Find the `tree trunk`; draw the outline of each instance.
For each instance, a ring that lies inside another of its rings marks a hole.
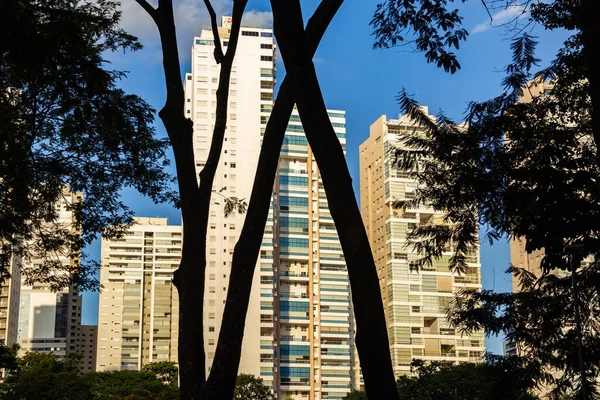
[[[383,307],[377,273],[369,242],[355,197],[350,176],[341,146],[329,119],[318,82],[314,65],[305,46],[302,16],[299,0],[271,0],[274,18],[274,28],[292,90],[309,144],[315,156],[323,181],[331,214],[336,226],[346,261],[350,280],[357,328],[356,342],[368,397],[380,400],[398,399],[391,359]]]
[[[179,294],[179,328],[178,357],[180,372],[180,399],[198,399],[206,381],[203,330],[203,305],[205,285],[206,255],[206,237],[213,183],[222,150],[226,127],[229,89],[231,70],[237,46],[242,16],[248,0],[236,0],[233,7],[232,24],[227,52],[223,55],[217,26],[216,15],[209,0],[204,0],[210,13],[215,43],[215,59],[221,66],[217,98],[216,118],[210,150],[205,167],[200,174],[200,184],[197,182],[193,149],[193,122],[184,116],[185,97],[181,78],[173,10],[172,0],[159,0],[158,8],[154,9],[146,0],[136,0],[153,19],[159,30],[163,55],[163,64],[167,93],[167,97],[165,105],[159,114],[166,128],[173,150],[177,173],[182,213],[183,235],[182,260],[173,280]]]
[[[215,356],[207,383],[203,389],[202,399],[229,399],[233,396],[240,359],[244,329],[253,278],[271,201],[271,195],[278,164],[279,157],[286,129],[295,103],[286,77],[281,86],[268,122],[266,127],[247,213],[241,233],[234,250],[228,293]],[[321,39],[343,0],[323,0],[307,24],[307,47],[310,54],[314,55]]]
[[[579,26],[582,34],[583,52],[586,74],[590,87],[590,94],[592,106],[591,115],[591,124],[594,138],[597,150],[597,156],[600,160],[600,0],[582,0]]]
[[[202,233],[202,226],[206,227],[207,220],[198,209],[200,201],[195,171],[193,148],[193,129],[192,122],[184,116],[184,92],[181,78],[172,5],[172,1],[160,1],[158,9],[152,15],[159,30],[163,54],[163,63],[167,92],[166,102],[159,115],[165,126],[173,148],[179,187],[181,209],[184,226],[181,264],[173,279],[179,293],[180,308],[179,315],[179,340],[178,349],[180,373],[180,395],[182,399],[191,399],[205,381],[205,355],[203,343],[203,324],[202,317],[198,318],[198,309],[202,309],[204,293],[205,247],[206,238]]]

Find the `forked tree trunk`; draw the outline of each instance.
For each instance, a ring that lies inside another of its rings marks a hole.
[[[234,393],[235,383],[240,361],[243,336],[252,283],[270,206],[272,190],[283,140],[288,123],[293,110],[294,102],[287,77],[281,86],[266,128],[246,217],[240,236],[234,250],[228,293],[215,356],[207,383],[203,389],[202,399],[231,399]],[[323,0],[308,23],[307,27],[306,44],[310,57],[314,55],[321,39],[343,0]]]
[[[275,35],[279,45],[291,88],[309,144],[315,156],[322,178],[331,214],[336,226],[345,257],[350,281],[357,328],[356,343],[359,355],[367,393],[370,399],[385,400],[395,400],[399,398],[396,388],[391,360],[383,307],[376,269],[370,246],[352,187],[352,182],[341,146],[329,119],[310,54],[305,46],[303,23],[299,0],[270,0],[273,10]]]
[[[206,237],[213,183],[222,150],[226,127],[228,98],[231,70],[237,46],[242,15],[248,0],[234,0],[231,30],[227,52],[223,54],[219,39],[216,15],[209,0],[205,0],[211,19],[215,44],[215,61],[221,63],[220,78],[217,94],[216,118],[211,145],[205,167],[200,174],[200,184],[197,183],[193,150],[193,124],[184,114],[185,97],[181,77],[172,0],[159,0],[157,9],[153,8],[146,0],[136,0],[153,19],[159,31],[163,55],[163,65],[167,90],[167,101],[159,114],[164,124],[172,146],[175,160],[182,212],[183,234],[182,260],[173,280],[179,294],[179,326],[178,357],[180,373],[180,399],[199,399],[206,380],[205,369],[205,357],[203,333],[203,305],[205,285],[206,255]]]

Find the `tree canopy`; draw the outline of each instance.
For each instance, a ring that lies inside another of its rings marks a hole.
[[[179,396],[177,387],[165,384],[158,374],[149,370],[135,371],[90,372],[83,375],[79,374],[77,367],[80,356],[68,356],[61,360],[56,355],[49,353],[36,353],[28,352],[22,357],[16,357],[16,367],[10,369],[10,373],[0,387],[0,394],[2,398],[7,400],[34,399],[59,400],[68,399],[94,400],[124,399],[176,400]],[[162,369],[160,364],[157,369]]]
[[[419,226],[408,235],[411,243],[422,255],[421,264],[428,263],[449,249],[454,253],[449,266],[458,273],[467,268],[466,256],[482,237],[492,242],[505,237],[524,240],[527,253],[544,250],[540,273],[536,274],[514,267],[508,269],[520,282],[520,293],[510,294],[489,292],[467,293],[457,299],[458,308],[450,311],[450,321],[464,332],[485,328],[488,334],[505,334],[519,345],[524,368],[538,369],[535,384],[543,390],[562,396],[578,392],[584,397],[595,392],[598,358],[598,337],[593,316],[597,311],[598,268],[600,197],[600,170],[598,164],[598,143],[593,120],[593,89],[582,40],[584,33],[572,25],[575,32],[565,43],[548,67],[536,72],[540,60],[535,57],[536,39],[526,31],[512,40],[513,58],[505,69],[504,92],[489,100],[468,104],[464,124],[457,124],[441,112],[433,118],[423,113],[418,104],[403,90],[398,97],[401,109],[428,133],[424,135],[403,135],[394,153],[396,166],[409,171],[419,183],[414,200],[396,203],[397,208],[425,203],[445,213],[442,223]],[[531,18],[548,29],[574,24],[581,10],[574,4],[568,7],[559,0],[548,4],[540,3],[531,9]],[[572,254],[573,245],[577,246],[579,254]]]
[[[411,367],[412,376],[400,376],[397,380],[397,388],[401,400],[502,400],[506,399],[521,400],[532,400],[536,398],[528,393],[531,388],[530,376],[524,374],[515,358],[491,357],[484,363],[466,363],[454,365],[437,362],[425,362],[421,360],[414,360]],[[364,390],[354,390],[345,396],[343,400],[367,400],[367,396]]]
[[[137,40],[119,27],[120,14],[115,1],[28,0],[4,3],[0,21],[2,40],[0,44],[0,177],[0,240],[1,268],[5,271],[12,254],[40,260],[42,265],[24,279],[46,281],[58,289],[75,280],[84,288],[97,288],[97,282],[92,272],[85,268],[96,266],[93,262],[79,264],[79,252],[100,233],[115,234],[118,228],[131,223],[132,211],[121,201],[120,192],[123,187],[132,187],[156,201],[166,201],[172,199],[168,189],[171,177],[165,172],[167,140],[156,137],[153,126],[154,110],[140,97],[126,93],[116,86],[125,73],[106,69],[105,52],[121,50],[136,50],[141,47]],[[56,206],[62,202],[74,215],[74,226],[58,223],[61,217]],[[83,193],[82,201],[73,201],[65,195],[65,189]],[[58,262],[59,256],[74,260],[71,264]],[[49,273],[58,269],[66,270],[67,274]]]
[[[237,377],[235,390],[233,400],[270,400],[274,399],[272,392],[263,382],[263,378],[258,378],[252,375],[245,374],[241,374]]]

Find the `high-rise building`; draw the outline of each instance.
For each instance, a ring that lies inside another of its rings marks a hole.
[[[19,291],[18,340],[21,355],[28,351],[43,352],[51,352],[61,358],[68,354],[78,352],[78,345],[77,332],[81,324],[81,296],[76,285],[70,285],[57,292],[53,290],[49,284],[40,282],[28,283],[22,278]],[[71,205],[82,200],[82,193],[73,193],[65,189],[60,200],[55,205],[58,216],[55,227],[75,233],[75,221]],[[67,274],[70,269],[77,265],[79,254],[73,254],[68,247],[53,253],[51,262],[58,262],[66,266],[65,270],[60,269],[54,270],[54,274]],[[34,254],[23,259],[22,269],[23,277],[27,275],[28,270],[39,268],[41,264],[47,263],[48,259],[37,258]],[[19,279],[17,273],[14,279]]]
[[[178,268],[181,259],[182,231],[181,226],[167,225],[167,218],[135,218],[135,223],[121,239],[102,240],[100,281],[103,287],[100,297],[97,336],[96,370],[138,370],[147,363],[161,361],[177,361],[178,319],[179,314],[177,290],[172,283],[173,271]],[[84,338],[83,343],[90,342]]]
[[[10,265],[6,267],[10,275],[0,286],[0,345],[12,346],[17,343],[18,331],[18,323],[19,307],[21,279],[20,274],[20,256],[17,254],[12,254],[10,261]]]
[[[97,325],[81,325],[78,331],[79,347],[79,352],[81,353],[82,359],[80,365],[80,371],[83,373],[92,372],[96,370],[97,340]]]
[[[276,282],[273,307],[276,318],[274,340],[277,357],[274,386],[278,398],[309,399],[342,399],[352,388],[352,369],[353,335],[351,328],[349,284],[345,260],[334,223],[331,216],[318,168],[306,139],[298,114],[294,110],[287,130],[280,159],[280,165],[274,191],[275,236],[274,261]],[[329,110],[330,119],[343,147],[345,147],[345,111]],[[262,299],[261,308],[270,304]]]
[[[350,327],[348,280],[341,248],[328,208],[316,165],[306,141],[298,115],[295,111],[287,130],[274,192],[273,201],[261,247],[250,299],[239,371],[260,376],[277,394],[278,398],[309,399],[341,399],[351,388],[351,350],[353,337]],[[273,104],[273,91],[275,83],[275,50],[271,29],[242,27],[231,77],[227,127],[223,150],[214,183],[207,242],[207,275],[204,320],[208,370],[213,360],[226,297],[233,250],[245,218],[243,214],[224,215],[222,197],[250,198],[262,138]],[[211,29],[205,29],[194,41],[192,52],[192,71],[185,77],[186,113],[194,122],[194,150],[197,172],[205,165],[214,127],[219,68],[213,59],[214,39]],[[331,120],[341,142],[345,146],[345,112],[330,111]],[[225,16],[219,32],[224,50],[229,40],[229,28]]]
[[[205,308],[204,317],[207,370],[212,365],[228,287],[233,250],[242,227],[245,215],[236,213],[226,216],[223,212],[224,197],[250,198],[262,137],[273,103],[273,92],[275,83],[274,48],[272,30],[254,27],[242,27],[231,73],[228,108],[227,127],[221,157],[214,181],[207,240],[207,258]],[[272,310],[261,308],[261,302],[272,302],[273,275],[272,216],[270,215],[261,249],[259,266],[253,280],[239,371],[257,376],[262,376],[268,386],[273,384],[273,357],[261,357],[264,349],[273,347],[273,325]],[[186,114],[194,122],[194,154],[198,174],[204,166],[210,147],[215,120],[216,98],[220,67],[214,60],[214,38],[211,29],[203,29],[199,37],[194,38],[191,61],[192,71],[185,76]],[[219,33],[223,50],[227,50],[230,32],[230,18],[224,17]]]
[[[460,362],[479,361],[484,350],[483,331],[468,336],[462,335],[449,325],[445,317],[445,309],[452,304],[455,293],[464,290],[481,290],[479,249],[474,249],[467,258],[468,268],[465,274],[456,274],[449,271],[448,264],[451,253],[446,253],[430,265],[415,268],[415,261],[421,257],[411,246],[407,246],[406,235],[414,227],[439,221],[443,215],[424,204],[416,208],[396,209],[392,205],[395,201],[412,199],[418,183],[406,172],[393,163],[391,150],[396,146],[399,134],[418,134],[424,131],[405,115],[396,120],[388,120],[384,114],[370,126],[370,137],[360,145],[360,189],[361,211],[375,260],[384,304],[394,370],[397,375],[410,373],[410,362],[415,358],[433,361]]]

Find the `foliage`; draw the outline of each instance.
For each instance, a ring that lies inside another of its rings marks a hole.
[[[364,388],[359,389],[361,390],[354,389],[343,398],[343,400],[367,400],[368,398],[366,392]]]
[[[176,362],[166,361],[161,362],[156,362],[145,364],[142,368],[143,371],[148,371],[153,372],[160,381],[165,384],[172,387],[178,387],[178,368]]]
[[[17,358],[17,366],[0,386],[0,391],[3,399],[11,400],[30,399],[40,399],[57,400],[67,398],[77,400],[85,400],[90,398],[90,387],[82,379],[77,372],[78,357],[67,357],[61,361],[54,354],[32,353],[28,352],[21,358]]]
[[[468,33],[461,25],[462,19],[457,10],[450,10],[446,8],[451,0],[431,0],[421,1],[387,0],[377,5],[377,9],[370,24],[374,27],[374,34],[377,40],[373,48],[386,48],[398,46],[413,45],[416,51],[424,52],[428,63],[434,63],[448,72],[455,73],[461,66],[451,48],[459,49],[460,42],[467,38]],[[415,40],[406,40],[411,36],[415,36]]]
[[[486,101],[469,103],[464,125],[458,125],[440,112],[434,119],[424,114],[415,101],[403,91],[398,97],[401,107],[428,134],[400,136],[400,144],[393,152],[396,167],[409,171],[419,183],[414,200],[397,206],[411,206],[425,203],[445,213],[442,223],[419,226],[410,233],[411,244],[423,255],[421,263],[429,263],[445,251],[452,250],[451,267],[459,273],[465,270],[470,249],[478,245],[480,225],[487,229],[482,235],[491,243],[502,237],[523,238],[527,253],[544,248],[545,256],[541,264],[544,274],[541,278],[513,267],[508,270],[521,280],[522,292],[517,294],[467,293],[457,300],[458,308],[450,313],[450,320],[466,333],[485,327],[489,335],[506,331],[509,339],[516,341],[521,349],[523,368],[537,369],[539,373],[534,383],[560,397],[585,388],[589,395],[594,391],[592,377],[598,374],[598,328],[592,316],[597,312],[597,263],[585,263],[575,282],[579,295],[574,297],[571,273],[565,272],[576,259],[565,251],[565,245],[581,245],[582,253],[577,258],[599,259],[600,175],[597,146],[591,119],[592,101],[590,82],[586,77],[580,31],[568,39],[550,66],[537,73],[532,72],[539,61],[535,56],[536,39],[525,32],[512,41],[513,58],[506,68],[503,94]],[[560,1],[532,6],[531,19],[550,29],[572,25],[577,5],[566,6],[557,14]],[[588,381],[582,386],[577,357],[577,326],[570,323],[575,317],[574,299],[581,304],[584,365]]]
[[[19,345],[16,344],[11,346],[0,345],[0,369],[6,369],[10,371],[15,370],[18,368],[17,360],[18,362],[17,356],[19,348]]]
[[[147,371],[116,371],[88,373],[83,376],[84,381],[88,383],[91,388],[91,395],[94,400],[125,399],[142,399],[140,398],[155,400],[174,400],[179,398],[178,389],[164,384],[162,380],[153,372]]]
[[[270,400],[274,399],[272,392],[263,382],[263,378],[258,378],[253,375],[245,374],[241,374],[237,377],[233,400]]]
[[[17,358],[17,366],[0,386],[0,391],[3,399],[11,400],[32,399],[59,400],[70,399],[79,400],[101,400],[128,399],[173,400],[178,399],[178,388],[165,385],[154,371],[129,371],[91,372],[84,375],[79,374],[77,367],[81,356],[68,356],[61,360],[51,353],[34,353],[28,352],[21,358]],[[169,371],[169,366],[165,364],[152,369],[162,371]]]
[[[529,394],[530,384],[529,376],[525,375],[514,358],[492,357],[485,363],[466,363],[456,365],[438,362],[425,363],[421,360],[414,360],[411,367],[413,376],[400,376],[397,381],[397,387],[401,400],[502,400],[506,399],[521,400],[532,400],[536,398]],[[367,400],[366,394],[364,390],[354,390],[343,398],[345,400]]]
[[[156,201],[165,201],[172,197],[165,191],[171,178],[165,173],[167,140],[156,138],[153,126],[154,111],[143,99],[126,93],[116,86],[125,73],[105,69],[104,53],[123,49],[136,50],[141,47],[137,40],[119,27],[120,13],[117,9],[118,2],[107,0],[85,1],[69,0],[24,0],[4,3],[0,19],[2,39],[0,46],[0,196],[2,207],[0,213],[0,269],[5,270],[13,254],[42,260],[38,268],[26,270],[25,281],[46,281],[56,290],[76,280],[82,289],[98,287],[93,272],[87,269],[98,266],[92,262],[79,264],[79,251],[100,233],[114,235],[123,230],[107,226],[122,227],[131,223],[132,212],[122,202],[119,194],[122,188],[132,187]],[[60,214],[56,206],[62,202],[74,213],[75,230],[68,224],[59,223]],[[74,201],[64,193],[66,188],[73,192],[83,192],[83,201]],[[72,259],[72,263],[65,265],[58,260],[62,256]],[[66,274],[55,273],[57,269],[65,270]]]

